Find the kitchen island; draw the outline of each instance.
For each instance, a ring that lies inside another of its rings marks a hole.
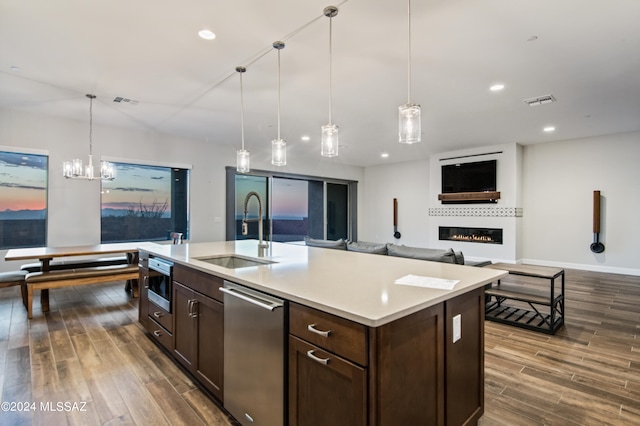
[[[260,257],[256,240],[146,247],[141,253],[141,282],[149,281],[148,259],[154,257],[174,263],[172,308],[167,311],[158,310],[148,299],[145,289],[141,290],[141,322],[153,337],[193,374],[196,379],[224,406],[225,402],[222,369],[224,364],[223,297],[219,290],[225,280],[283,299],[288,309],[284,328],[287,357],[283,360],[286,403],[282,406],[285,422],[291,425],[340,424],[376,425],[411,424],[475,424],[483,413],[484,397],[484,286],[505,276],[503,271],[442,263],[275,243]],[[409,274],[458,281],[451,291],[394,284],[396,280]],[[231,255],[240,260],[237,268],[215,265]],[[185,325],[184,318],[198,322],[200,326]],[[255,266],[240,265],[242,258]]]

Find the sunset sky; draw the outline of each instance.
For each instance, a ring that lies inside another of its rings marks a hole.
[[[4,152],[0,152],[0,211],[11,210],[15,211],[22,210],[41,210],[46,208],[47,186],[47,156]]]
[[[141,202],[148,207],[155,202],[161,204],[167,201],[167,212],[171,211],[170,199],[171,195],[171,169],[164,167],[145,166],[121,163],[117,163],[115,181],[102,181],[102,208],[125,209],[131,207],[137,209]]]
[[[303,180],[288,179],[282,178],[274,178],[272,187],[273,195],[272,206],[274,219],[283,217],[292,218],[303,218],[308,217],[308,182]],[[267,181],[266,177],[243,175],[236,175],[236,217],[242,218],[244,211],[244,199],[249,192],[254,191],[259,192],[263,205],[263,214],[266,218],[269,201],[266,196],[267,188]],[[253,197],[248,204],[249,217],[257,217],[258,213],[258,204]]]

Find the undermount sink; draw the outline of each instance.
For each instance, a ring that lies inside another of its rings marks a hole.
[[[234,269],[247,267],[258,266],[266,265],[276,263],[272,261],[264,259],[257,259],[253,258],[234,255],[220,255],[222,256],[217,256],[201,258],[195,258],[198,260],[226,268],[230,269]]]

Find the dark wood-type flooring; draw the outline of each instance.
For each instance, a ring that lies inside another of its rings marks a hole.
[[[137,323],[137,301],[124,292],[122,282],[104,285],[92,285],[51,291],[51,311],[44,316],[39,310],[39,301],[34,302],[34,319],[28,322],[17,288],[0,289],[0,400],[24,411],[0,411],[0,425],[125,424],[148,425],[231,425],[229,418],[194,385],[169,358],[150,341]],[[554,337],[486,321],[485,348],[485,414],[479,425],[640,425],[640,277],[566,270],[566,324]],[[25,412],[24,403],[34,410]]]

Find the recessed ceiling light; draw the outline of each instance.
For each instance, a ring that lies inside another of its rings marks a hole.
[[[380,154],[381,158],[387,158],[389,157],[389,153],[384,152]]]
[[[305,135],[306,136],[302,136],[301,139],[302,141],[306,141],[305,142],[310,140],[310,137]]]
[[[548,133],[551,132],[555,131],[555,127],[553,126],[548,126],[543,128],[543,131]]]
[[[503,85],[505,84],[498,83],[493,85],[490,88],[490,90],[494,92],[503,90],[505,86]]]
[[[12,66],[10,67],[11,71],[21,71],[21,68],[17,66]]]
[[[207,29],[203,29],[198,32],[198,35],[202,38],[206,40],[212,40],[216,38],[216,35],[211,31]]]

